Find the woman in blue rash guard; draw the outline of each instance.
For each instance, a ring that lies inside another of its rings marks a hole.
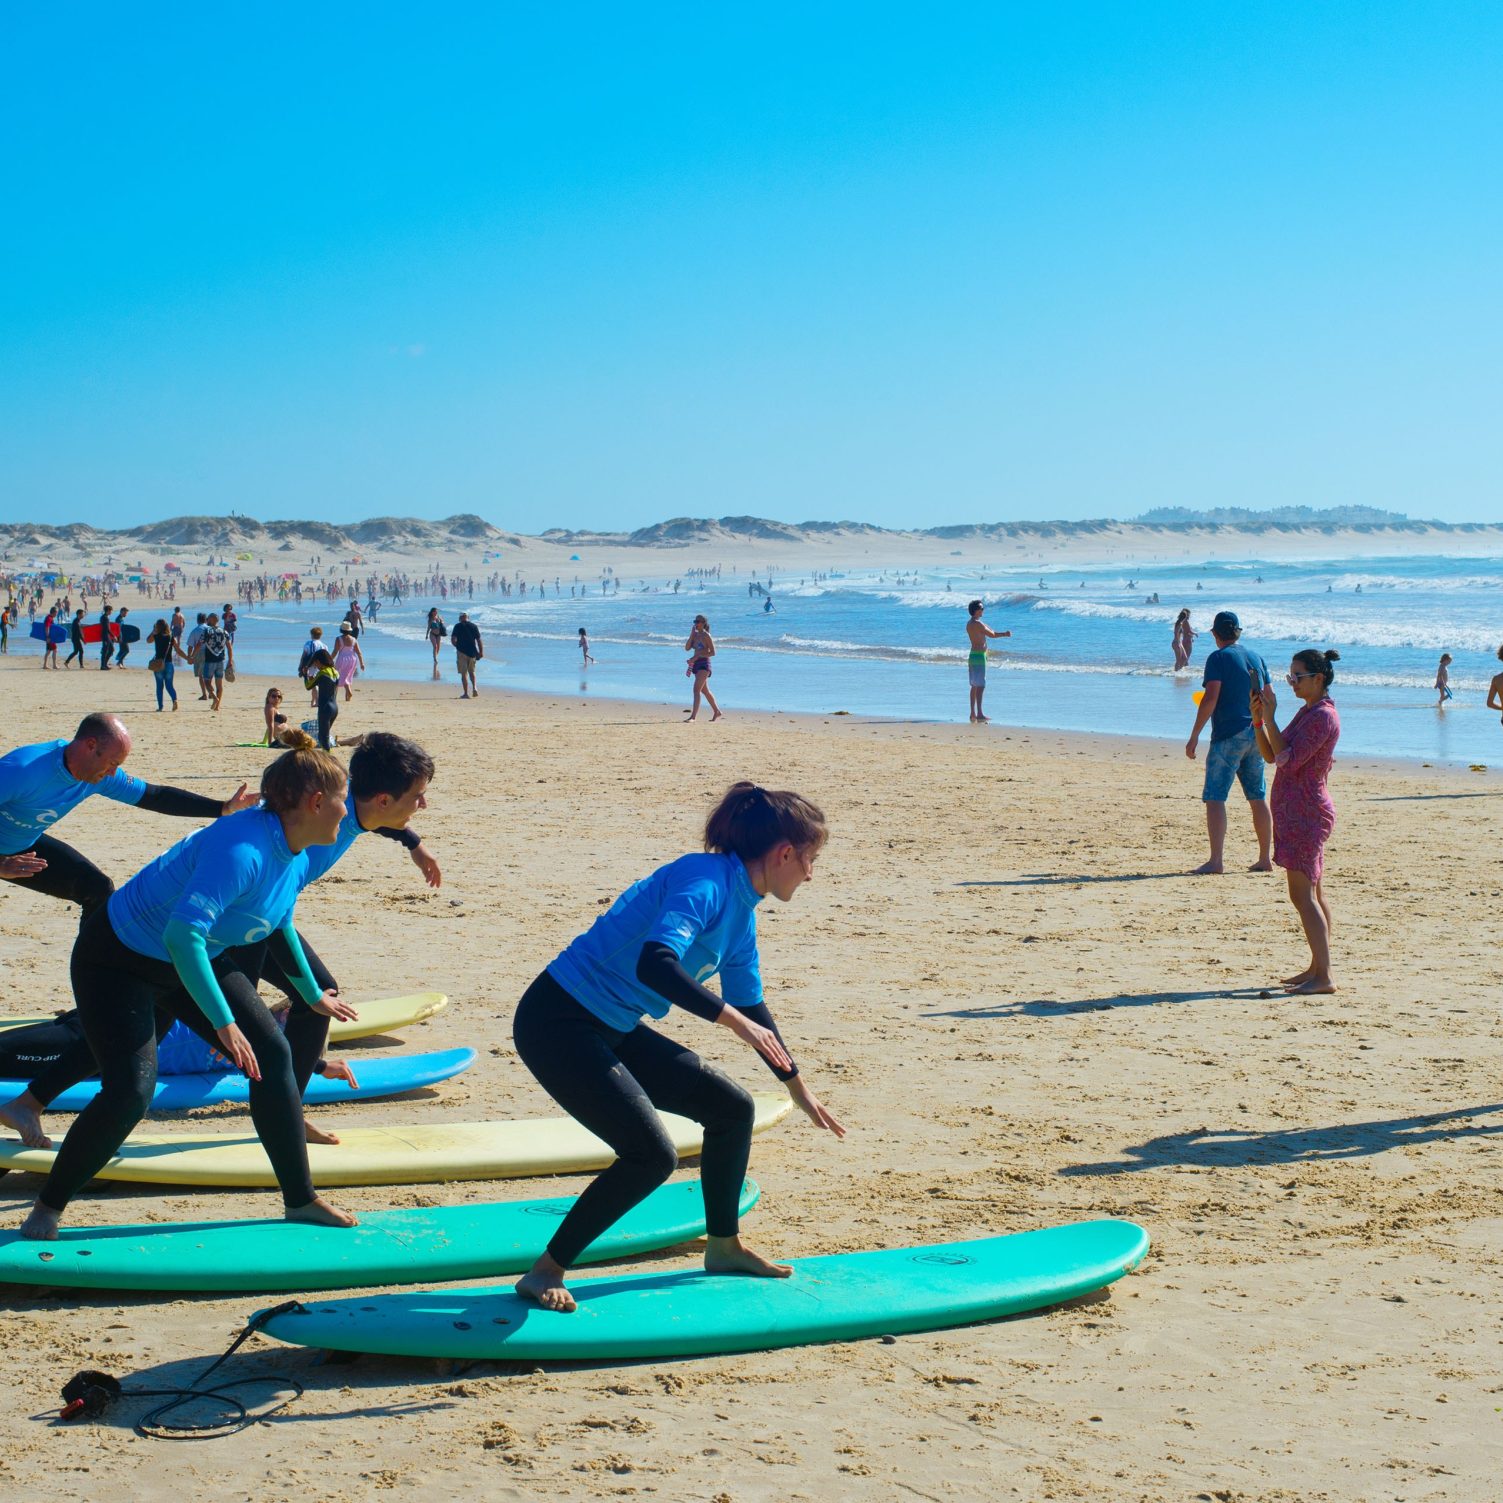
[[[749,1158],[755,1104],[745,1090],[696,1054],[646,1025],[675,1006],[727,1029],[759,1052],[812,1122],[843,1137],[844,1129],[811,1092],[790,1057],[762,997],[754,908],[768,894],[786,903],[809,877],[827,835],[823,814],[799,794],[734,784],[710,816],[705,829],[705,854],[685,855],[632,886],[535,980],[520,1001],[514,1023],[515,1045],[524,1064],[562,1107],[615,1151],[618,1160],[589,1186],[564,1218],[543,1256],[516,1285],[518,1293],[555,1312],[576,1309],[564,1277],[586,1247],[674,1172],[676,1152],[654,1108],[682,1115],[703,1124],[701,1178],[708,1236],[704,1266],[708,1272],[782,1278],[790,1272],[741,1245],[737,1206]],[[701,985],[718,972],[721,996]]]
[[[186,838],[136,874],[87,920],[72,951],[72,984],[85,1035],[100,1066],[100,1090],[72,1124],[21,1235],[51,1240],[70,1200],[114,1154],[150,1104],[156,1076],[157,1013],[179,1018],[218,1047],[248,1076],[251,1116],[282,1191],[287,1219],[341,1227],[354,1226],[355,1218],[325,1202],[312,1187],[299,1098],[288,1044],[255,991],[261,950],[270,934],[281,931],[294,964],[303,1003],[336,1018],[354,1017],[355,1009],[317,987],[296,938],[293,909],[308,868],[307,849],[334,842],[346,813],[344,768],[333,757],[310,748],[312,741],[270,762],[261,780],[262,806],[226,817]]]

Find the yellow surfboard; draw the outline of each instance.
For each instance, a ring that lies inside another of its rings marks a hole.
[[[425,992],[403,996],[376,999],[355,1003],[361,1016],[350,1022],[335,1021],[330,1025],[330,1042],[346,1042],[391,1032],[425,1021],[446,1008],[449,1000],[445,994],[437,992]],[[52,1021],[56,1014],[0,1018],[0,1030]]]
[[[322,1187],[446,1182],[549,1175],[606,1168],[615,1158],[608,1146],[570,1118],[339,1129],[340,1145],[309,1144],[308,1153],[315,1185]],[[261,1144],[254,1134],[137,1134],[98,1172],[101,1179],[169,1185],[272,1187],[276,1182]],[[0,1141],[0,1169],[46,1174],[55,1158],[55,1150],[28,1150],[15,1140]],[[701,1126],[684,1118],[663,1113],[663,1121],[681,1156],[696,1155],[701,1149]],[[786,1094],[757,1093],[754,1133],[771,1128],[793,1109]]]

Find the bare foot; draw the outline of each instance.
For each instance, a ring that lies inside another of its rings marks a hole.
[[[43,1129],[40,1118],[40,1105],[28,1091],[0,1107],[0,1121],[18,1134],[24,1146],[35,1149],[49,1149],[54,1145]]]
[[[724,712],[717,711],[712,715],[711,724],[721,718],[725,718]]]
[[[57,1240],[60,1213],[37,1202],[19,1229],[19,1234],[24,1240]]]
[[[1200,866],[1192,870],[1191,875],[1216,875],[1223,874],[1224,869],[1221,863],[1207,861]]]
[[[577,1308],[576,1300],[564,1285],[565,1271],[550,1255],[544,1254],[513,1288],[520,1297],[536,1302],[541,1308],[559,1313],[573,1313]]]
[[[789,1278],[793,1271],[791,1267],[774,1263],[745,1247],[738,1237],[709,1237],[704,1257],[705,1271],[712,1274],[729,1274],[771,1278]]]
[[[979,723],[990,723],[990,717],[988,717],[983,714],[979,714],[975,717],[978,724]]]
[[[338,1145],[341,1141],[337,1134],[317,1127],[305,1117],[304,1122],[305,1140],[310,1143],[333,1145]]]
[[[1248,869],[1251,872],[1270,872],[1274,869],[1271,861],[1261,861],[1261,860],[1250,865]]]
[[[284,1220],[313,1225],[340,1228],[350,1228],[358,1225],[358,1218],[331,1205],[320,1196],[316,1196],[313,1200],[302,1206],[284,1210]]]
[[[1288,995],[1316,994],[1328,994],[1335,993],[1337,989],[1335,985],[1328,976],[1314,976],[1296,985],[1291,986],[1286,989]]]
[[[1310,968],[1306,969],[1289,977],[1282,978],[1279,984],[1283,987],[1287,988],[1299,985],[1313,978],[1315,974]]]

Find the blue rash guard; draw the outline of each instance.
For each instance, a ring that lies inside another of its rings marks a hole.
[[[629,1032],[644,1015],[662,1019],[672,1006],[668,998],[642,983],[637,973],[644,945],[660,944],[670,950],[690,977],[699,984],[718,973],[723,1001],[744,1011],[759,1006],[763,994],[756,940],[755,909],[760,900],[739,857],[723,854],[690,854],[670,863],[633,885],[547,967],[549,974],[579,1003],[613,1030]]]
[[[73,777],[64,764],[64,751],[70,741],[60,739],[17,748],[0,759],[0,855],[11,855],[30,850],[38,837],[85,799],[96,794],[130,805],[139,805],[149,785],[118,768],[98,783],[85,783]]]
[[[190,994],[216,1029],[229,1025],[233,1016],[208,962],[228,948],[259,943],[276,930],[283,930],[300,974],[292,976],[309,1005],[321,997],[293,928],[293,909],[307,872],[307,852],[293,854],[288,848],[279,816],[261,806],[223,818],[187,837],[141,870],[108,899],[109,920],[122,943],[141,954],[176,965]]]
[[[159,1070],[164,1074],[221,1072],[231,1067],[223,1054],[215,1050],[179,1020],[158,1043]],[[422,842],[420,837],[409,829],[386,829],[368,831],[359,823],[356,804],[352,799],[335,841],[332,845],[308,847],[303,854],[307,864],[298,891],[325,875],[363,833],[376,833],[396,840],[410,851]],[[278,1015],[279,1026],[285,1027],[285,1014]]]

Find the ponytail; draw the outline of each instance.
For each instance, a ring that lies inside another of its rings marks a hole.
[[[343,791],[347,780],[343,765],[332,755],[317,748],[317,743],[306,731],[287,730],[282,733],[283,744],[291,748],[272,761],[263,772],[260,789],[262,801],[268,809],[277,814],[288,814],[315,792],[331,795]]]
[[[703,841],[706,851],[736,855],[745,862],[757,859],[785,841],[800,849],[819,848],[826,842],[828,832],[823,811],[796,792],[767,790],[747,780],[732,784],[708,818]]]

